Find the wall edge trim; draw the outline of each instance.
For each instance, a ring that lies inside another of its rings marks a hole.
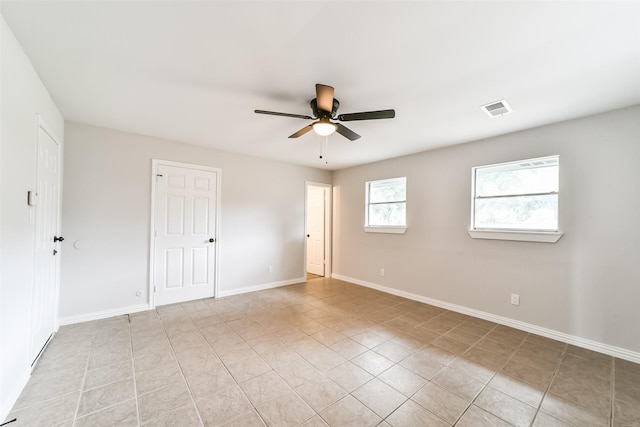
[[[60,318],[59,323],[61,326],[90,321],[103,319],[120,315],[131,314],[152,309],[149,304],[138,304],[114,309],[105,310],[94,312],[70,316]]]
[[[18,400],[22,392],[26,386],[31,376],[31,369],[26,369],[24,374],[19,382],[18,382],[16,387],[7,394],[3,396],[3,401],[0,401],[0,420],[5,420],[9,414],[11,410]],[[8,397],[5,401],[4,399],[8,394]]]
[[[591,350],[636,363],[640,363],[640,353],[623,348],[610,345],[558,331],[478,310],[462,306],[404,291],[346,276],[333,273],[332,278],[363,286],[383,292],[420,302],[490,321],[524,331],[532,333],[587,349]]]
[[[290,285],[302,283],[306,282],[306,280],[303,276],[299,278],[291,279],[287,280],[256,285],[239,288],[228,290],[220,290],[218,297],[221,298],[241,294],[263,290],[264,290]]]

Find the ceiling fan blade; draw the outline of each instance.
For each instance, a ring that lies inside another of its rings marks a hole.
[[[290,138],[297,138],[307,133],[313,129],[313,125],[309,125],[301,129],[293,134],[288,137]]]
[[[338,123],[336,123],[337,128],[336,131],[337,132],[348,139],[352,141],[359,139],[361,136],[344,126]]]
[[[320,84],[316,84],[316,96],[318,109],[327,112],[331,113],[333,108],[334,91],[333,87]]]
[[[254,110],[255,113],[262,114],[280,116],[297,118],[314,120],[313,119],[313,117],[306,115],[302,115],[287,113],[276,112],[261,110]]]
[[[372,120],[373,119],[389,119],[395,117],[395,110],[391,109],[387,110],[383,110],[366,112],[343,114],[337,116],[337,120],[342,121]]]

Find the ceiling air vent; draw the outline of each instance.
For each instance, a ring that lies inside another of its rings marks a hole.
[[[492,118],[508,114],[512,112],[511,107],[507,104],[506,100],[501,100],[484,105],[480,107],[488,116]]]

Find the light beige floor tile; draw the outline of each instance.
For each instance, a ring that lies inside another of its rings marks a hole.
[[[482,409],[474,405],[472,405],[462,416],[455,427],[513,427],[509,423]]]
[[[300,423],[300,427],[329,427],[327,423],[318,415],[316,415],[301,424]]]
[[[319,371],[302,358],[290,362],[276,367],[274,369],[291,387],[295,387],[314,377],[321,375]]]
[[[133,359],[135,371],[136,375],[143,372],[156,369],[165,365],[175,362],[176,360],[171,350],[166,350],[159,352],[152,352],[146,353]]]
[[[406,401],[407,397],[385,383],[375,378],[353,392],[352,393],[353,396],[382,418],[385,418]]]
[[[255,410],[250,411],[230,420],[220,425],[223,427],[262,427],[266,426],[262,419]]]
[[[135,399],[129,400],[91,414],[77,419],[74,427],[93,427],[98,426],[105,427],[109,426],[128,427],[134,427],[138,426],[138,417],[136,403]]]
[[[191,402],[185,406],[159,415],[156,417],[140,425],[147,427],[173,427],[177,426],[184,427],[200,427],[203,425],[195,408],[193,402]]]
[[[39,361],[30,381],[10,415],[20,415],[14,426],[52,425],[56,427],[129,423],[135,396],[130,392],[125,401],[113,403],[123,393],[103,391],[135,377],[140,421],[145,426],[202,425],[193,399],[197,401],[206,425],[253,426],[297,424],[327,426],[330,417],[336,424],[443,425],[453,421],[460,410],[454,403],[477,400],[461,416],[456,426],[504,425],[508,421],[518,424],[521,408],[542,406],[533,422],[533,426],[605,426],[622,427],[640,425],[640,365],[450,311],[332,279],[318,279],[303,284],[218,299],[207,299],[161,307],[147,312],[61,327]],[[426,407],[409,400],[395,410],[388,407],[396,405],[382,387],[400,400],[412,397]],[[262,416],[252,406],[246,395],[262,407]],[[233,370],[244,391],[240,391],[228,368]],[[392,411],[384,422],[375,412],[384,415]],[[78,420],[73,419],[78,406],[81,410]],[[327,418],[316,416],[310,405]],[[498,415],[491,414],[476,405],[483,406]],[[348,391],[371,407],[348,395]],[[85,393],[80,403],[80,386]],[[256,362],[244,365],[245,358]],[[523,426],[531,415],[528,411]]]
[[[531,385],[539,389],[546,389],[550,382],[554,371],[544,368],[538,368],[518,362],[509,360],[506,364],[500,371],[502,373],[516,379]]]
[[[15,410],[41,403],[72,392],[79,392],[81,388],[84,374],[84,370],[76,369],[58,371],[53,369],[43,370],[33,374],[27,385],[21,394],[13,409]]]
[[[254,410],[253,408],[238,386],[234,385],[211,395],[197,400],[196,404],[205,426],[220,425],[231,421]]]
[[[257,410],[268,426],[295,426],[312,417],[315,413],[303,400],[292,391],[287,391],[271,401],[261,403],[255,406]]]
[[[536,413],[536,408],[532,407],[513,398],[490,387],[486,387],[480,394],[473,404],[516,426],[529,427]]]
[[[485,384],[496,374],[496,370],[483,365],[480,363],[462,357],[453,361],[448,367],[465,375]]]
[[[464,372],[454,367],[445,367],[434,377],[432,381],[452,393],[468,401],[472,401],[480,392],[483,388],[485,384],[468,375]]]
[[[633,402],[619,400],[614,401],[613,419],[615,423],[619,425],[640,426],[640,402],[637,401]]]
[[[283,347],[278,347],[261,353],[262,358],[272,367],[279,366],[293,361],[301,357],[297,353],[293,351]]]
[[[393,340],[389,340],[373,348],[373,351],[379,354],[396,363],[400,362],[407,357],[412,353],[414,349],[409,346],[403,344],[399,342]]]
[[[449,423],[454,424],[464,412],[471,403],[453,394],[433,383],[429,383],[412,397],[412,400]]]
[[[395,363],[371,350],[352,359],[351,362],[352,362],[371,374],[375,376],[380,374],[395,364]]]
[[[414,354],[401,361],[400,365],[426,379],[431,379],[439,373],[445,366],[432,359],[428,355]]]
[[[279,396],[290,391],[291,389],[280,377],[275,371],[270,371],[240,384],[241,389],[242,389],[254,406],[274,399]]]
[[[532,427],[572,427],[572,425],[551,416],[541,411],[538,411]]]
[[[330,348],[339,354],[346,359],[349,360],[369,350],[368,348],[354,341],[349,338],[347,338],[331,345]]]
[[[400,365],[395,365],[377,377],[382,381],[399,391],[407,397],[409,397],[416,393],[419,389],[423,387],[428,381],[422,377],[405,368]]]
[[[531,385],[499,373],[487,384],[492,388],[512,397],[533,407],[538,407],[542,399],[545,390],[537,388]]]
[[[389,416],[385,421],[395,427],[415,426],[444,427],[449,427],[450,425],[432,413],[426,410],[416,403],[411,400],[407,400],[404,404]],[[481,426],[478,424],[473,427]]]
[[[174,411],[189,404],[192,400],[185,383],[179,383],[159,389],[138,397],[139,415],[141,423],[147,422],[165,413]]]
[[[343,389],[327,378],[322,376],[320,376],[309,380],[295,388],[295,390],[306,403],[317,412],[321,411],[337,401],[347,394]]]
[[[351,339],[368,348],[371,349],[387,341],[388,338],[383,337],[376,333],[375,332],[365,331],[350,337]]]
[[[331,427],[359,427],[376,426],[383,420],[352,396],[348,395],[320,413],[320,415]]]
[[[568,423],[582,427],[604,427],[609,425],[609,417],[602,417],[594,413],[588,408],[583,408],[573,403],[552,395],[547,394],[543,400],[540,410],[554,417],[562,420]]]
[[[12,427],[56,426],[73,420],[77,406],[79,397],[79,392],[75,392],[52,399],[42,405],[38,405],[38,411],[31,408],[27,408],[20,410],[11,412],[6,419],[9,420],[17,418],[17,422],[8,425]]]
[[[97,369],[88,371],[86,374],[84,382],[84,391],[89,390],[113,382],[126,379],[133,376],[132,361],[127,359],[127,361]]]
[[[226,364],[229,371],[236,381],[240,383],[248,380],[271,370],[271,367],[262,360],[259,356],[255,355],[247,358],[232,361]]]
[[[183,382],[182,375],[176,362],[171,362],[169,363],[158,367],[158,369],[145,371],[140,374],[136,373],[136,391],[138,396],[146,394],[157,389],[166,387],[177,383],[182,384]]]
[[[129,378],[102,386],[82,393],[78,409],[78,416],[80,417],[87,414],[98,411],[105,408],[130,399],[135,398],[133,378]]]

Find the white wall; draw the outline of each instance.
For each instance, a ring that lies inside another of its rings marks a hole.
[[[30,345],[31,297],[34,261],[34,225],[32,208],[27,206],[27,191],[35,189],[36,167],[36,141],[37,129],[36,114],[40,114],[56,135],[62,141],[64,130],[64,120],[4,19],[0,18],[0,28],[0,116],[1,127],[0,142],[0,366],[0,420],[4,419],[28,378],[30,370],[29,349]]]
[[[500,316],[631,351],[640,353],[640,309],[640,111],[638,106],[630,108],[542,127],[467,144],[431,151],[334,172],[334,274],[379,285]],[[470,221],[471,167],[554,154],[560,154],[560,226],[565,235],[556,244],[471,239],[467,232]],[[407,212],[408,229],[405,235],[371,234],[363,232],[365,181],[407,175]],[[521,294],[521,306],[509,305],[510,293]],[[384,278],[378,275],[380,268],[386,269]]]
[[[304,278],[305,215],[305,180],[330,183],[330,172],[251,157],[216,151],[200,147],[75,123],[66,123],[63,213],[63,234],[66,239],[62,264],[60,314],[62,318],[78,320],[92,314],[146,304],[148,297],[149,237],[151,179],[151,162],[154,158],[222,168],[221,211],[219,241],[219,288],[222,294],[241,291],[245,288]],[[75,249],[73,243],[80,240],[81,250]],[[274,266],[274,273],[267,273],[270,265]],[[136,296],[137,289],[143,292],[141,297]]]

